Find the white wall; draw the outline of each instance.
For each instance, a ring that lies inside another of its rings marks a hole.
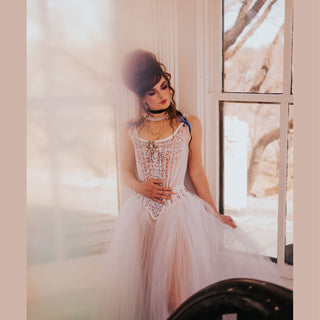
[[[179,108],[184,112],[191,114],[197,115],[197,40],[196,36],[197,32],[196,13],[196,0],[178,0],[178,13],[177,17],[178,35],[177,43],[178,47],[178,72],[179,90],[177,94],[179,97]]]

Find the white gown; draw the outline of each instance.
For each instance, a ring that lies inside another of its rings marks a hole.
[[[199,290],[211,284],[224,279],[242,277],[260,279],[276,283],[280,283],[275,264],[262,256],[251,238],[239,227],[234,229],[218,219],[209,205],[196,195],[186,190],[184,183],[187,168],[190,134],[187,121],[180,124],[173,135],[161,140],[149,141],[139,138],[135,128],[131,128],[130,134],[134,147],[139,181],[162,178],[167,186],[173,187],[175,195],[163,205],[136,193],[131,196],[121,208],[103,268],[105,276],[107,292],[104,300],[105,320],[166,320],[178,302],[182,302]]]

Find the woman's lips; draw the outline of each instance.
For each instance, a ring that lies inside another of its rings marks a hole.
[[[163,100],[162,99],[161,104],[165,104],[167,101],[168,100]]]

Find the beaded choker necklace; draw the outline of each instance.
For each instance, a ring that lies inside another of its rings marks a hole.
[[[155,122],[169,119],[169,116],[166,112],[165,114],[159,117],[153,117],[149,115],[146,119],[149,121],[153,121]]]

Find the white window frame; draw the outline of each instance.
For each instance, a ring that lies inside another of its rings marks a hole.
[[[224,101],[247,102],[276,103],[280,105],[280,153],[279,176],[278,221],[277,246],[277,265],[280,276],[290,279],[293,279],[293,267],[285,263],[286,208],[287,141],[289,117],[288,112],[289,104],[293,104],[293,96],[291,93],[291,65],[292,13],[292,0],[285,0],[284,60],[283,69],[284,80],[283,85],[283,93],[279,94],[259,94],[237,93],[226,93],[222,92],[222,32],[223,28],[222,23],[222,1],[197,0],[197,57],[198,73],[197,77],[198,91],[198,115],[204,127],[204,163],[216,204],[219,204],[219,104]]]

